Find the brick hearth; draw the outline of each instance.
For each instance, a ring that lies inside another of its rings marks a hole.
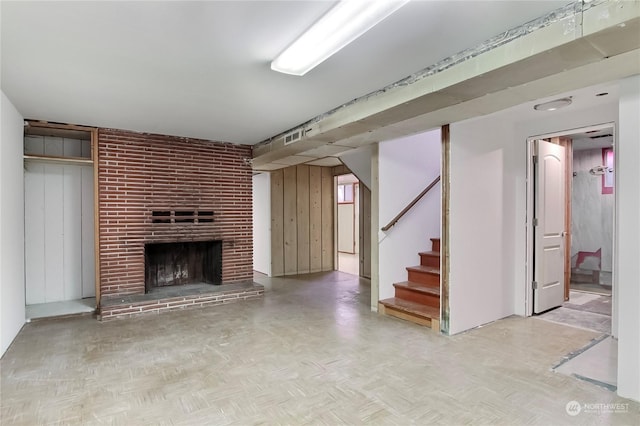
[[[264,287],[254,283],[240,283],[215,286],[207,285],[195,285],[175,286],[163,289],[163,291],[140,295],[112,296],[105,297],[101,302],[100,320],[104,321],[119,318],[127,318],[144,314],[159,313],[168,311],[201,307],[232,303],[259,297],[264,294]]]

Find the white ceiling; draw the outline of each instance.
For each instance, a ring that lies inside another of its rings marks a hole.
[[[2,90],[26,118],[132,130],[247,144],[253,144],[278,134],[351,100],[381,88],[458,52],[569,3],[564,1],[414,1],[302,78],[270,71],[269,62],[298,35],[333,5],[330,1],[98,2],[1,2],[1,76]]]

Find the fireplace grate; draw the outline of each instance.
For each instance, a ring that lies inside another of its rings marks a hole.
[[[153,243],[145,244],[145,289],[147,293],[158,287],[192,284],[211,284],[218,285],[222,283],[222,241],[218,240],[211,241]]]

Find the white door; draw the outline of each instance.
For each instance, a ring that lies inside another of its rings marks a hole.
[[[337,222],[338,228],[338,251],[346,253],[354,253],[355,246],[354,221],[354,213],[355,211],[353,203],[347,203],[345,204],[338,204],[338,218]]]
[[[93,170],[92,166],[57,164],[30,160],[25,162],[25,283],[27,305],[77,299],[95,296],[94,259],[94,229]]]
[[[534,223],[534,277],[533,290],[534,312],[539,313],[563,304],[564,297],[565,215],[565,147],[540,140],[536,140],[535,172]]]

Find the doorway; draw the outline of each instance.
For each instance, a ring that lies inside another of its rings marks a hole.
[[[336,231],[337,253],[337,270],[343,272],[358,276],[360,273],[360,247],[360,243],[360,220],[359,216],[360,208],[359,203],[360,183],[356,176],[352,174],[336,176]]]
[[[527,226],[528,275],[531,285],[527,293],[529,297],[527,303],[528,315],[536,315],[539,319],[593,331],[601,335],[589,346],[567,356],[553,371],[580,377],[614,390],[617,385],[617,348],[614,301],[615,290],[613,286],[615,194],[615,176],[614,127],[612,123],[530,139],[528,148],[529,156]]]
[[[580,292],[593,293],[597,296],[579,296],[581,300],[587,301],[594,311],[608,316],[610,324],[613,288],[613,236],[615,207],[614,190],[615,177],[613,124],[608,124],[529,139],[528,212],[527,245],[530,283],[527,304],[529,314],[539,314],[575,301]],[[599,296],[609,297],[604,301]]]
[[[612,276],[613,266],[614,200],[614,153],[612,128],[597,129],[571,136],[573,149],[571,232],[571,253],[570,290],[612,296]]]
[[[613,264],[615,197],[614,139],[613,124],[607,124],[529,140],[530,168],[528,190],[529,216],[528,239],[530,288],[528,302],[528,314],[540,314],[558,307],[567,307],[607,316],[602,322],[611,334],[613,282],[612,276]],[[603,331],[601,323],[598,330]]]

